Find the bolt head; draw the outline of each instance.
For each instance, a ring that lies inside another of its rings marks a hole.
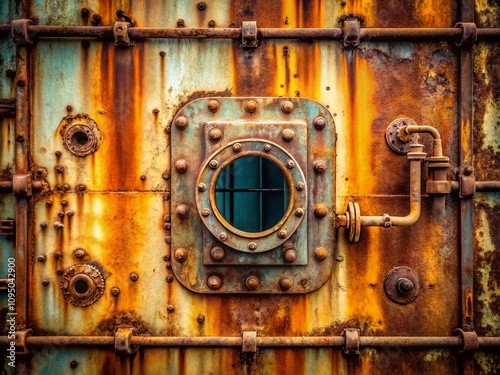
[[[239,143],[235,143],[232,147],[233,151],[236,152],[236,153],[241,151],[242,149],[242,145]]]
[[[289,169],[293,169],[295,165],[294,161],[290,160],[286,162],[286,167]]]
[[[214,276],[210,276],[207,281],[207,285],[210,289],[215,290],[219,289],[221,287],[222,283],[221,278],[217,276],[213,275]]]
[[[210,254],[211,258],[215,261],[221,261],[225,256],[225,251],[222,247],[218,246],[214,246],[210,251]]]
[[[39,255],[41,256],[38,256],[37,260],[40,262],[42,262],[42,263],[46,261],[46,257],[43,255]]]
[[[136,282],[137,281],[139,276],[138,275],[137,273],[133,272],[131,274],[130,272],[129,278],[132,282]]]
[[[208,105],[208,109],[213,113],[217,112],[219,110],[220,106],[219,102],[216,100],[209,100]]]
[[[272,148],[271,145],[267,144],[263,146],[263,148],[265,152],[270,152]]]
[[[291,129],[284,129],[282,132],[282,139],[287,142],[291,142],[295,136],[295,132]]]
[[[260,282],[258,278],[255,276],[250,276],[246,279],[245,283],[248,289],[251,290],[256,290],[259,286]]]
[[[180,204],[176,207],[175,212],[177,217],[182,220],[187,219],[187,218],[189,215],[189,207],[185,204]]]
[[[257,243],[253,242],[250,242],[248,245],[248,249],[252,251],[256,250],[257,248]]]
[[[177,159],[174,164],[176,171],[180,174],[186,173],[188,169],[188,164],[186,160],[184,159]]]
[[[280,107],[281,107],[282,112],[283,112],[287,114],[291,113],[294,109],[294,104],[290,101],[289,101],[286,100],[282,102]]]
[[[306,278],[301,278],[299,282],[299,284],[303,286],[307,285],[308,281]]]
[[[257,109],[257,102],[254,100],[250,100],[246,102],[245,106],[245,110],[250,113],[254,113]]]
[[[209,167],[212,169],[216,169],[218,167],[218,163],[217,160],[211,160],[209,163]]]
[[[167,283],[172,283],[173,281],[173,277],[171,276],[167,276],[166,279]]]
[[[295,211],[295,216],[300,217],[302,217],[304,214],[304,209],[300,208],[297,208]]]
[[[74,215],[74,211],[72,210],[68,210],[66,213],[67,216],[69,217],[73,217]]]
[[[278,232],[278,236],[280,239],[284,239],[287,235],[287,234],[286,230],[281,230]]]
[[[223,232],[219,234],[219,239],[222,241],[228,240],[226,239],[228,238],[226,233]]]
[[[42,283],[43,286],[48,286],[49,285],[49,281],[47,280],[43,280]]]
[[[319,160],[315,162],[314,163],[314,168],[315,172],[320,173],[322,173],[326,171],[327,167],[326,162],[323,160]]]
[[[74,253],[74,255],[75,257],[80,259],[84,258],[86,254],[85,250],[81,249],[77,249]]]
[[[414,288],[414,285],[412,281],[406,278],[399,278],[397,282],[397,288],[400,293],[404,294],[408,294],[412,292]]]
[[[184,262],[187,259],[188,255],[188,251],[184,248],[178,248],[174,251],[173,255],[177,262],[178,261],[180,263]]]
[[[293,286],[293,282],[291,278],[289,277],[281,277],[279,281],[279,285],[281,290],[288,290]]]
[[[41,230],[42,229],[45,229],[47,226],[48,225],[44,222],[43,221],[40,225]]]
[[[323,218],[327,216],[328,214],[328,208],[324,205],[320,204],[322,205],[319,205],[315,208],[314,213],[317,218]]]
[[[298,182],[296,185],[296,190],[299,191],[303,191],[305,187],[305,184],[301,182]]]
[[[207,217],[210,215],[210,210],[205,208],[201,211],[202,216]]]
[[[199,183],[198,186],[198,191],[200,191],[201,192],[206,190],[206,185],[203,183]]]
[[[316,260],[321,261],[325,260],[326,259],[328,255],[328,251],[327,249],[323,247],[320,247],[315,250],[315,256]]]
[[[286,263],[292,263],[296,260],[297,256],[296,250],[294,249],[289,249],[283,254],[283,258]]]
[[[186,129],[188,125],[188,121],[186,117],[182,116],[178,116],[175,121],[175,125],[177,129],[182,130]]]
[[[223,134],[221,130],[217,128],[214,128],[209,131],[209,137],[212,142],[217,142],[221,140],[223,136]]]
[[[114,296],[118,296],[120,293],[120,289],[117,287],[113,287],[111,290],[111,294]]]
[[[314,121],[313,123],[314,127],[318,130],[322,130],[324,129],[326,125],[326,121],[324,117],[317,117]]]

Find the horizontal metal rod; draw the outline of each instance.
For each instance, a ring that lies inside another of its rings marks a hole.
[[[413,42],[444,41],[459,41],[463,32],[461,28],[360,28],[360,35],[362,41],[409,41]],[[132,27],[128,29],[130,39],[161,38],[206,38],[241,39],[241,28],[184,28]],[[113,26],[62,26],[28,25],[28,31],[36,37],[64,37],[113,38]],[[342,28],[258,28],[258,34],[259,38],[272,39],[342,39]],[[477,41],[500,41],[500,28],[478,28],[477,33]],[[0,25],[0,35],[8,35],[11,31],[11,25]]]
[[[500,192],[500,181],[476,181],[476,191],[485,192]]]
[[[130,339],[132,345],[156,347],[241,347],[243,343],[243,337],[177,337],[145,336],[134,336]],[[429,337],[379,336],[360,336],[360,347],[459,347],[463,345],[462,340],[459,336]],[[258,347],[341,347],[345,345],[345,336],[279,337],[260,337],[256,338]],[[28,336],[25,344],[37,346],[43,345],[66,346],[114,346],[115,342],[114,336]],[[500,337],[478,337],[479,347],[500,347]],[[0,345],[9,345],[10,341],[7,336],[0,336]]]

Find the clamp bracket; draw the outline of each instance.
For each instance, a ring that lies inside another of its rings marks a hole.
[[[462,342],[462,346],[459,350],[460,353],[467,351],[475,350],[479,348],[479,342],[477,334],[475,331],[465,331],[459,328],[454,331],[454,334],[459,336]]]
[[[21,19],[19,20],[13,20],[11,27],[11,34],[12,38],[17,46],[26,46],[34,43],[33,42],[34,32],[29,32],[29,25],[33,24],[33,21],[29,19]]]
[[[357,48],[360,42],[361,36],[360,28],[363,18],[354,14],[350,14],[348,15],[342,16],[339,20],[342,26],[342,40],[344,47],[349,48]]]
[[[258,45],[257,35],[258,33],[257,22],[255,21],[243,21],[242,24],[242,47],[247,48],[256,48]]]
[[[28,175],[14,175],[12,181],[12,188],[13,192],[16,196],[23,197],[32,196],[32,178],[30,174],[26,174]]]
[[[459,170],[459,198],[470,198],[474,196],[476,187],[475,179],[474,170],[471,166],[462,166]]]
[[[475,23],[471,22],[460,22],[454,25],[457,28],[462,28],[462,36],[460,41],[455,43],[457,47],[465,49],[469,49],[473,46],[477,39],[477,27]]]
[[[132,327],[118,327],[115,332],[115,352],[120,355],[129,356],[136,352],[138,350],[138,346],[131,345],[131,340],[132,336],[136,334],[136,328]]]
[[[128,32],[128,30],[131,25],[129,22],[122,22],[118,21],[113,24],[113,27],[114,45],[118,47],[131,47],[135,45],[135,44],[132,40],[131,42]]]
[[[346,328],[341,335],[345,337],[345,341],[344,352],[347,355],[359,355],[360,353],[360,330],[355,328]]]
[[[246,356],[248,362],[252,362],[255,361],[256,356],[257,352],[257,341],[256,339],[257,335],[256,331],[244,331],[242,334],[242,354]]]
[[[16,354],[28,354],[29,352],[26,341],[27,337],[31,335],[32,331],[32,329],[23,329],[25,330],[16,331],[15,334],[15,346]]]

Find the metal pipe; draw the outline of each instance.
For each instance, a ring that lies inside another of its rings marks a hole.
[[[500,181],[477,181],[475,182],[476,186],[476,191],[485,192],[500,192]]]
[[[433,151],[433,156],[443,156],[442,152],[442,148],[441,137],[439,131],[435,128],[431,126],[425,125],[408,125],[400,129],[408,134],[423,133],[430,134],[434,138]]]

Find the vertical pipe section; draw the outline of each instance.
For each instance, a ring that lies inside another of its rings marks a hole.
[[[28,64],[28,47],[18,43],[16,50],[16,81],[17,85],[16,100],[16,112],[15,135],[16,139],[15,154],[15,173],[21,175],[25,175],[29,173],[29,167],[28,163],[30,138],[29,140],[29,87]],[[16,323],[19,328],[25,328],[27,321],[27,280],[28,274],[27,270],[28,262],[28,201],[26,196],[17,196],[16,219]]]

